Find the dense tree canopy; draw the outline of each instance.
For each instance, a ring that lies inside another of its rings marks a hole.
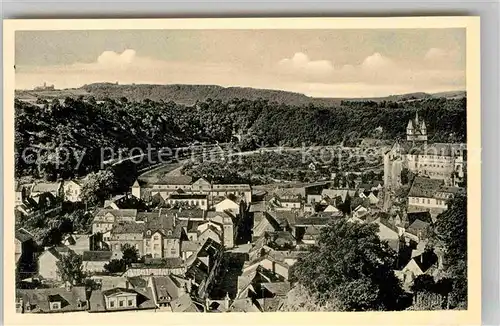
[[[453,289],[450,295],[451,306],[462,305],[466,306],[467,300],[467,199],[466,195],[461,195],[454,198],[449,205],[449,209],[439,215],[437,219],[435,231],[436,236],[439,243],[444,249],[444,264],[445,270],[448,275],[453,281]]]
[[[81,256],[71,251],[66,255],[62,255],[60,260],[56,264],[58,269],[58,273],[63,281],[76,286],[83,285],[86,277],[86,274],[83,269],[82,256]]]
[[[283,145],[298,146],[313,144],[331,145],[336,144],[356,145],[362,139],[367,137],[392,140],[405,135],[407,121],[414,116],[416,109],[426,121],[432,141],[464,141],[466,128],[466,99],[435,98],[398,102],[394,106],[387,102],[374,106],[367,102],[349,102],[330,107],[317,107],[313,105],[292,106],[261,99],[249,100],[236,98],[226,101],[208,99],[193,106],[180,105],[173,102],[144,100],[139,102],[123,99],[119,100],[107,99],[98,102],[94,99],[68,98],[61,102],[55,99],[51,102],[42,99],[37,105],[15,100],[16,145],[16,172],[17,176],[32,175],[49,179],[72,177],[76,175],[84,175],[100,168],[102,153],[105,159],[117,157],[119,149],[123,149],[123,155],[128,155],[133,148],[147,149],[148,144],[155,148],[185,145],[195,141],[208,142],[230,142],[235,131],[243,131],[242,145],[246,147]],[[103,153],[102,149],[113,149],[114,155],[108,150]]]
[[[338,219],[322,229],[318,243],[305,257],[300,259],[293,267],[292,273],[294,280],[301,284],[322,302],[335,301],[343,310],[352,311],[381,310],[398,310],[404,308],[404,293],[400,286],[399,281],[395,276],[393,270],[395,258],[387,243],[381,241],[377,233],[377,225],[371,224],[351,223],[344,219]]]

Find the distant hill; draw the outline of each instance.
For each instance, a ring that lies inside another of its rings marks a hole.
[[[99,100],[107,98],[119,99],[123,97],[133,101],[141,101],[147,99],[155,101],[172,101],[179,104],[192,105],[198,101],[209,99],[226,101],[236,98],[254,100],[260,98],[275,102],[291,105],[302,105],[313,104],[317,106],[330,106],[337,105],[342,101],[407,101],[438,97],[453,98],[462,97],[466,95],[465,91],[444,92],[435,94],[421,93],[416,93],[370,98],[316,98],[297,93],[278,90],[259,89],[246,87],[225,87],[214,85],[186,85],[182,84],[162,85],[135,84],[121,85],[110,83],[97,83],[82,86],[76,89],[54,90],[48,91],[20,90],[16,91],[16,98],[32,101],[39,97],[47,99],[84,96],[88,97],[92,96]]]

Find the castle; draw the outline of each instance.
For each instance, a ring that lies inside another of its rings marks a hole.
[[[408,122],[407,129],[406,142],[396,141],[392,148],[384,153],[384,186],[389,189],[394,189],[402,185],[401,175],[404,168],[410,171],[417,175],[424,176],[433,179],[438,179],[443,180],[446,185],[457,186],[463,179],[465,174],[466,154],[465,144],[435,143],[427,145],[428,135],[426,125],[424,119],[419,119],[418,112],[415,117]]]
[[[410,119],[407,126],[407,141],[410,141],[414,143],[417,142],[422,142],[426,143],[427,141],[427,131],[425,122],[422,118],[422,121],[419,121],[418,112],[417,112],[414,120]]]

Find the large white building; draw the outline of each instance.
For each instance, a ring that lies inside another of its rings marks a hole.
[[[384,153],[384,185],[388,188],[396,188],[402,184],[401,175],[403,169],[407,169],[417,175],[429,177],[429,178],[443,180],[445,185],[456,186],[462,181],[465,175],[466,163],[466,148],[465,144],[438,143],[427,144],[427,131],[424,120],[418,118],[418,113],[414,120],[410,120],[407,129],[407,142],[401,142],[397,141],[390,150]],[[420,128],[415,128],[416,124]]]

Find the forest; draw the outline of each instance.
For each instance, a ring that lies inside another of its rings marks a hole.
[[[235,141],[234,134],[239,133],[243,136],[238,145],[244,150],[270,146],[337,145],[356,146],[365,138],[392,140],[405,137],[407,121],[418,111],[419,116],[426,120],[430,142],[463,142],[466,138],[466,99],[428,98],[401,102],[385,101],[345,101],[333,107],[321,107],[311,104],[293,106],[262,99],[251,100],[235,98],[228,101],[206,99],[191,106],[187,106],[164,100],[131,101],[126,98],[98,101],[94,98],[67,98],[63,100],[54,99],[50,101],[41,99],[34,104],[15,100],[15,143],[16,177],[29,176],[51,180],[85,175],[100,168],[102,148],[125,149],[155,147],[174,147],[187,145],[196,141],[210,143]]]

